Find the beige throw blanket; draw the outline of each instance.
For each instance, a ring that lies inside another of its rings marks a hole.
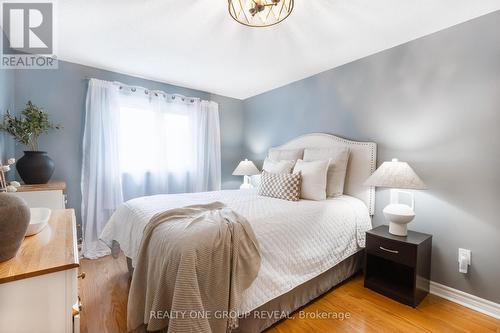
[[[237,326],[237,310],[241,300],[242,292],[250,286],[259,271],[261,259],[258,243],[251,227],[247,220],[226,207],[220,201],[205,205],[197,205],[165,211],[152,217],[144,232],[131,284],[128,302],[128,331],[140,331],[195,332],[226,332]]]

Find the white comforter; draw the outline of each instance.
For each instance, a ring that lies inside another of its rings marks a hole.
[[[322,201],[303,200],[296,202],[258,196],[254,190],[227,190],[221,191],[188,194],[160,195],[133,199],[120,206],[111,218],[102,232],[101,239],[110,246],[113,240],[118,242],[126,256],[132,258],[134,267],[144,228],[154,214],[170,209],[189,205],[221,201],[233,210],[247,218],[255,233],[260,246],[262,258],[261,268],[257,277],[251,286],[244,293],[240,311],[244,313],[252,310],[285,293],[324,272],[356,252],[365,245],[365,231],[371,229],[371,221],[366,207],[362,201],[349,196],[342,196]]]

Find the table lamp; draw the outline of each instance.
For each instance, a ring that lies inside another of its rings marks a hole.
[[[365,181],[364,185],[371,186],[391,188],[390,203],[383,210],[384,215],[389,224],[389,233],[399,236],[407,236],[407,224],[413,220],[415,216],[414,207],[414,196],[412,192],[397,190],[400,189],[412,189],[421,190],[426,189],[426,185],[406,162],[401,162],[393,158],[391,162],[385,162]],[[409,196],[411,200],[411,207],[405,204],[399,203],[399,194],[405,194]]]
[[[232,175],[239,176],[244,176],[244,181],[242,185],[241,184],[240,189],[248,189],[253,188],[253,186],[250,182],[250,177],[248,176],[256,175],[260,174],[260,172],[252,161],[247,160],[241,161],[233,172]]]

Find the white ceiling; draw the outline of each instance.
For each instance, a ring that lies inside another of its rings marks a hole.
[[[58,55],[60,59],[237,98],[244,99],[431,33],[487,13],[500,9],[500,0],[295,0],[295,8],[290,17],[278,25],[267,28],[248,28],[233,21],[227,13],[227,0],[61,0],[57,4]]]

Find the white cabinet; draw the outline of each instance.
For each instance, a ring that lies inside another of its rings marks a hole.
[[[71,208],[66,210],[53,210],[49,223],[39,234],[25,238],[19,251],[14,258],[0,263],[0,332],[19,333],[68,333],[79,332],[78,285],[78,271],[79,263],[76,239],[75,213]]]
[[[74,282],[77,278],[78,270],[77,268],[51,273],[38,276],[0,284],[0,332],[21,333],[73,333],[73,319],[72,306],[79,301],[76,295],[77,289],[73,289]]]
[[[61,181],[52,181],[46,184],[28,185],[22,185],[18,188],[18,192],[12,193],[15,195],[24,199],[29,207],[43,207],[53,209],[62,209],[66,208],[66,200],[65,193],[66,184]]]

